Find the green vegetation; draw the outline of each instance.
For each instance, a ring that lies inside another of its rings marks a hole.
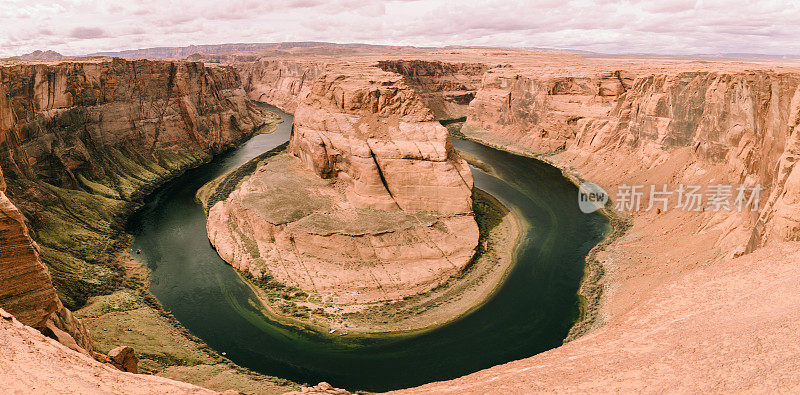
[[[252,159],[236,169],[223,175],[203,186],[197,193],[196,198],[204,207],[207,210],[218,202],[227,199],[230,194],[259,167],[270,158],[283,152],[289,146],[287,142]]]
[[[484,244],[483,242],[489,237],[491,233],[502,221],[503,217],[508,214],[508,209],[504,206],[495,198],[491,194],[479,189],[475,189],[473,195],[473,208],[480,235],[480,241],[479,246]]]
[[[172,324],[169,319],[143,301],[142,297],[132,290],[122,290],[112,294],[93,298],[91,304],[77,313],[94,336],[94,346],[99,351],[105,353],[120,345],[128,345],[134,348],[141,360],[140,367],[144,372],[151,373],[173,365],[190,366],[217,362],[198,343],[189,338]]]
[[[132,151],[107,148],[99,151],[92,157],[92,166],[79,168],[74,173],[78,188],[72,189],[58,187],[43,181],[34,182],[8,179],[9,187],[16,196],[35,196],[24,200],[19,207],[30,221],[33,235],[41,248],[41,257],[50,269],[54,284],[65,306],[73,310],[82,307],[91,296],[107,294],[121,287],[125,271],[111,256],[115,250],[122,249],[124,243],[120,243],[125,219],[140,205],[136,201],[164,181],[208,159],[206,154],[163,152],[152,158],[144,158]]]

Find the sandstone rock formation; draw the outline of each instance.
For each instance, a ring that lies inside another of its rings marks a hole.
[[[466,163],[457,155],[445,128],[438,124],[429,109],[397,76],[363,68],[356,76],[333,73],[325,74],[316,80],[295,113],[294,131],[290,143],[289,151],[302,160],[305,166],[324,178],[335,177],[346,178],[348,199],[357,207],[390,210],[430,211],[451,215],[471,212],[472,175]]]
[[[483,75],[491,67],[482,63],[454,63],[438,61],[397,59],[379,61],[377,66],[386,71],[402,75],[407,84],[415,89],[426,105],[433,112],[437,119],[455,119],[467,116],[468,106],[475,96],[476,92],[480,86]]]
[[[399,76],[368,67],[325,72],[308,85],[295,112],[295,124],[288,151],[297,158],[280,155],[261,168],[224,202],[217,203],[209,212],[208,228],[210,239],[225,260],[259,278],[273,278],[283,284],[342,303],[366,303],[395,299],[429,290],[460,270],[469,262],[477,245],[478,233],[471,206],[472,175],[467,165],[454,150],[446,130],[434,120],[433,115]]]
[[[131,346],[121,346],[109,351],[108,356],[114,366],[121,370],[121,371],[133,373],[138,373],[138,364],[139,360]]]
[[[47,320],[56,310],[60,302],[51,281],[48,269],[39,259],[38,248],[30,237],[22,215],[8,199],[3,192],[0,192],[0,305],[12,314],[16,315],[24,324],[36,327],[44,327]]]
[[[202,388],[156,376],[135,375],[122,372],[110,366],[102,364],[87,356],[73,351],[33,329],[22,324],[0,308],[0,388],[0,392],[7,393],[61,393],[65,392],[147,394],[157,393],[172,394],[213,394],[214,392]]]
[[[70,348],[90,355],[93,349],[89,333],[80,321],[73,317],[71,312],[63,306],[52,284],[49,271],[39,257],[38,246],[30,237],[23,217],[0,189],[0,305],[14,315],[18,315],[24,324],[40,329]]]
[[[298,105],[303,89],[308,87],[325,68],[325,63],[316,61],[280,60],[270,59],[256,62],[241,63],[237,65],[243,85],[248,97],[255,100],[269,103],[278,107],[287,112],[293,113]]]

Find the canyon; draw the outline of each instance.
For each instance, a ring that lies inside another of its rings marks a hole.
[[[40,342],[49,361],[76,359],[64,353],[62,345],[86,356],[75,364],[82,377],[71,374],[69,368],[50,372],[57,377],[62,374],[73,377],[76,388],[91,382],[90,376],[102,377],[114,391],[147,392],[162,387],[164,391],[183,392],[192,387],[164,380],[123,378],[106,367],[115,365],[120,370],[137,371],[136,355],[119,353],[117,339],[92,339],[86,321],[73,312],[99,296],[135,291],[146,282],[146,274],[125,252],[124,219],[139,205],[138,200],[160,184],[217,154],[275,122],[274,115],[247,101],[236,73],[230,68],[208,68],[199,63],[179,62],[126,61],[119,59],[96,59],[65,62],[16,61],[0,66],[0,201],[2,216],[0,267],[0,304],[14,325],[3,327],[9,341],[31,344],[25,337],[29,331],[13,329],[25,324],[60,342],[60,346]],[[3,371],[4,382],[18,387],[37,383],[16,376],[22,372],[35,373],[37,364],[21,364]],[[160,313],[144,292],[129,302],[157,318]],[[4,364],[35,356],[10,350]],[[160,371],[166,367],[146,356],[144,363]],[[157,320],[157,326],[170,327],[167,313]],[[177,332],[176,338],[191,345],[195,340]],[[216,363],[211,353],[203,359],[211,366]],[[140,335],[152,339],[159,331]],[[136,381],[154,384],[137,387]]]
[[[390,51],[358,54],[251,55],[253,62],[222,55],[207,63],[104,60],[3,65],[0,69],[0,196],[0,282],[0,306],[22,321],[4,319],[2,335],[22,345],[27,338],[58,352],[77,366],[89,365],[105,374],[123,374],[66,349],[92,354],[88,332],[66,308],[83,306],[90,295],[77,292],[125,282],[126,274],[97,257],[113,245],[114,224],[135,206],[134,201],[155,185],[243,139],[270,117],[246,99],[266,101],[295,114],[295,128],[287,152],[273,158],[228,196],[210,208],[209,235],[222,256],[237,267],[260,273],[242,238],[231,238],[227,218],[254,234],[271,235],[258,243],[259,257],[289,251],[293,239],[310,249],[295,256],[318,256],[330,242],[359,248],[364,233],[387,233],[386,240],[411,235],[458,247],[448,252],[412,247],[441,272],[421,275],[402,260],[394,263],[410,274],[402,289],[416,293],[459,270],[470,257],[478,238],[470,202],[471,175],[437,120],[456,121],[454,130],[471,140],[552,163],[577,182],[589,179],[613,195],[624,185],[762,185],[762,199],[756,211],[660,210],[616,213],[627,221],[624,233],[593,254],[581,292],[585,300],[579,321],[564,346],[455,379],[404,390],[408,393],[637,390],[720,391],[770,391],[799,389],[800,352],[793,337],[800,329],[797,264],[800,251],[800,170],[796,170],[800,116],[800,65],[783,62],[705,62],[669,59],[591,59],[559,53],[485,49],[441,49],[407,54]],[[309,211],[277,219],[258,212],[264,201],[248,208],[246,194],[287,197],[275,185],[297,182],[295,192],[326,199],[309,201]],[[312,225],[310,216],[319,206],[350,219],[378,210],[392,213],[392,229],[382,228],[371,216],[364,229],[349,229],[333,214]],[[124,379],[182,388],[180,383],[124,374]],[[290,272],[282,281],[306,290],[311,284]],[[363,255],[332,258],[342,262],[380,255],[377,249],[366,249]],[[354,290],[370,301],[381,299],[375,288]],[[29,325],[60,340],[59,345],[21,326]],[[446,265],[444,257],[457,256],[457,265]],[[330,250],[314,267],[331,259]],[[58,375],[73,374],[61,365]]]

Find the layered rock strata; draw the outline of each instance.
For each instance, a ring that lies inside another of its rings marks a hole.
[[[136,206],[130,201],[178,171],[199,163],[253,132],[264,118],[261,110],[246,98],[237,74],[230,68],[208,68],[198,63],[106,60],[54,63],[24,63],[0,68],[0,255],[0,305],[29,325],[73,349],[91,355],[93,350],[90,336],[83,325],[64,305],[80,306],[88,295],[113,289],[120,281],[118,269],[104,260],[101,255],[109,248],[125,214]]]
[[[743,71],[677,71],[658,74],[643,74],[634,78],[622,71],[599,72],[593,77],[537,77],[519,70],[492,70],[487,75],[471,107],[464,133],[527,152],[547,152],[566,148],[566,153],[553,159],[566,164],[585,162],[605,163],[604,158],[614,157],[617,163],[611,167],[628,173],[650,171],[668,162],[672,168],[669,178],[652,174],[648,182],[663,182],[674,186],[702,181],[763,186],[761,206],[757,214],[737,215],[737,221],[727,221],[729,228],[718,245],[728,251],[743,253],[771,241],[797,240],[800,236],[793,160],[797,154],[795,133],[800,115],[800,73],[778,73],[767,70]],[[709,223],[721,223],[720,216],[708,213]]]
[[[241,62],[236,65],[245,90],[250,99],[269,103],[278,107],[287,112],[293,113],[298,106],[302,91],[309,86],[324,69],[326,65],[324,61],[318,61],[298,59],[265,59],[254,62]]]
[[[281,155],[260,168],[227,199],[210,208],[208,225],[209,237],[223,258],[239,269],[247,271],[258,278],[271,277],[284,284],[343,303],[366,303],[400,298],[428,290],[464,268],[474,254],[478,233],[471,206],[472,176],[466,162],[457,155],[445,130],[400,76],[365,67],[321,74],[306,90],[295,112],[295,124],[288,150],[292,155]]]
[[[625,62],[597,61],[562,66],[519,66],[489,71],[470,108],[465,135],[505,149],[526,154],[547,153],[546,160],[604,187],[614,199],[620,186],[645,185],[640,211],[625,211],[633,227],[597,256],[605,274],[599,284],[603,296],[588,306],[588,314],[597,318],[577,340],[539,355],[482,371],[456,380],[428,385],[408,392],[421,393],[447,391],[478,393],[524,388],[534,391],[661,390],[674,387],[681,391],[779,391],[796,388],[800,383],[789,373],[798,362],[787,325],[797,320],[798,299],[784,296],[798,283],[792,268],[798,253],[796,184],[794,177],[800,94],[797,68],[757,64],[715,63],[636,64],[621,69]],[[647,210],[650,185],[676,190],[679,185],[763,185],[759,208],[714,212],[705,199],[697,212],[675,208],[677,196],[673,195],[668,210]],[[558,91],[552,80],[581,79],[588,89],[564,102],[553,100]],[[604,96],[598,88],[617,70],[625,70],[616,93]]]
[[[449,62],[422,60],[399,60],[379,60],[377,66],[386,71],[402,75],[407,84],[416,91],[437,119],[446,120],[466,117],[469,103],[474,99],[476,92],[481,85],[482,76],[491,67],[482,63]]]

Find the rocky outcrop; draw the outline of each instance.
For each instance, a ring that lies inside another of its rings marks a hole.
[[[250,99],[269,103],[278,107],[287,112],[293,113],[297,107],[303,90],[308,87],[325,68],[325,63],[320,61],[297,59],[271,59],[245,63],[237,63],[236,67],[240,74],[244,89]]]
[[[289,150],[321,178],[342,178],[346,181],[348,198],[357,207],[388,210],[395,209],[433,212],[452,215],[471,212],[472,177],[469,168],[454,150],[446,129],[436,122],[430,110],[398,76],[365,68],[355,76],[332,73],[325,74],[317,79],[295,113],[295,122]]]
[[[303,394],[320,395],[324,394],[337,395],[350,395],[351,393],[343,389],[333,387],[332,385],[326,382],[322,382],[314,386],[306,386],[302,388],[298,391],[288,392],[283,395],[299,395]]]
[[[160,393],[169,394],[213,394],[214,392],[202,388],[156,376],[133,375],[96,361],[88,356],[73,351],[33,329],[22,324],[0,308],[0,388],[1,393],[27,393],[31,392],[54,393],[72,392],[91,393],[115,393],[138,394]]]
[[[488,65],[481,63],[454,63],[438,61],[418,60],[399,60],[384,60],[378,62],[378,67],[386,71],[396,73],[403,76],[406,83],[414,89],[437,118],[443,120],[461,118],[467,115],[468,105],[474,98],[476,92],[480,86],[483,74],[489,69]]]
[[[23,215],[11,203],[2,191],[0,191],[0,252],[0,305],[12,314],[17,315],[23,323],[41,330],[74,350],[90,354],[93,350],[90,335],[81,322],[73,316],[71,312],[63,306],[52,284],[48,269],[39,258],[38,246],[30,237]]]
[[[446,130],[399,76],[368,67],[351,67],[323,73],[306,89],[295,112],[295,123],[288,150],[293,156],[279,155],[261,167],[224,201],[213,206],[209,212],[208,229],[210,239],[225,260],[260,279],[272,280],[340,304],[367,303],[397,299],[429,290],[465,267],[475,252],[479,233],[472,212],[472,175],[466,163],[454,150]]]
[[[113,365],[123,372],[138,373],[138,366],[139,360],[131,346],[122,346],[113,349],[108,353],[108,357]]]
[[[23,216],[1,191],[0,193],[0,306],[19,318],[24,324],[40,328],[44,327],[49,317],[56,312],[60,302],[51,281],[48,269],[39,259],[38,247],[30,237]]]

